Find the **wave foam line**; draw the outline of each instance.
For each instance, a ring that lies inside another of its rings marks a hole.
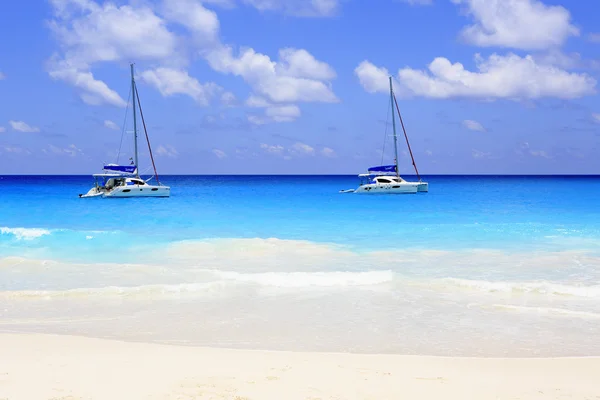
[[[376,271],[354,272],[339,271],[329,272],[289,272],[285,273],[279,272],[254,273],[252,274],[246,273],[215,271],[212,272],[222,278],[239,282],[286,288],[298,288],[315,286],[318,287],[328,287],[365,286],[381,284],[393,281],[394,275],[390,269],[385,271]]]
[[[455,286],[459,287],[487,292],[516,293],[528,293],[557,295],[594,298],[600,297],[600,285],[582,286],[569,285],[542,281],[540,282],[511,282],[499,281],[495,282],[491,281],[472,280],[453,278],[446,278],[441,281],[445,285]]]
[[[126,297],[140,296],[194,294],[217,292],[229,287],[250,284],[269,287],[290,288],[333,287],[350,287],[376,285],[393,281],[393,271],[348,272],[317,272],[263,273],[247,274],[234,272],[216,271],[211,271],[218,279],[214,281],[201,283],[157,284],[125,287],[117,286],[111,286],[95,288],[80,288],[64,290],[36,290],[8,291],[0,292],[0,298],[8,299],[29,298],[48,298],[110,296]]]

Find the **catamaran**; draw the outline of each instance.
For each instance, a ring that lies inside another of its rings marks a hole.
[[[424,192],[428,192],[428,183],[422,181],[415,163],[413,155],[395,96],[393,91],[392,78],[390,76],[390,101],[392,109],[392,120],[395,156],[394,165],[382,165],[369,168],[367,173],[358,175],[361,180],[360,186],[356,189],[341,190],[340,193],[377,194],[402,194]],[[398,153],[396,127],[394,108],[397,110],[415,171],[419,180],[418,182],[410,182],[405,180],[399,175],[398,162]]]
[[[112,163],[104,164],[102,173],[94,174],[95,184],[86,194],[79,194],[79,197],[84,198],[96,197],[109,198],[138,197],[170,197],[170,186],[161,185],[156,169],[142,111],[134,75],[134,65],[131,63],[131,90],[133,121],[134,155],[130,165],[121,165]],[[138,105],[147,141],[154,172],[155,175],[146,180],[142,179],[139,174],[138,165],[138,139],[137,130],[136,101]],[[157,180],[155,185],[147,183],[154,178]]]

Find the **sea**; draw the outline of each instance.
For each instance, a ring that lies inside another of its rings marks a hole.
[[[50,333],[184,345],[300,351],[413,354],[445,356],[514,357],[600,356],[600,176],[427,176],[429,193],[394,195],[364,195],[338,192],[358,186],[357,176],[160,176],[161,183],[171,186],[171,198],[106,199],[78,197],[93,185],[91,176],[0,176],[0,332]]]

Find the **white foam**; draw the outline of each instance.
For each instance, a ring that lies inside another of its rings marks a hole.
[[[45,235],[50,235],[51,233],[48,229],[34,228],[24,228],[20,227],[14,228],[4,227],[0,227],[0,234],[14,235],[18,240],[31,240],[36,239]]]
[[[451,286],[487,292],[516,293],[528,293],[550,295],[556,295],[582,297],[593,298],[600,297],[600,285],[571,285],[544,281],[518,282],[471,280],[454,278],[448,278],[434,282],[434,284],[440,284],[447,287]]]
[[[221,271],[213,271],[219,276],[224,279],[247,283],[251,283],[260,285],[287,288],[320,287],[340,287],[377,285],[393,281],[394,275],[392,271],[388,270],[386,271],[376,271],[354,272],[341,271],[325,272],[280,272],[258,273],[244,273]]]

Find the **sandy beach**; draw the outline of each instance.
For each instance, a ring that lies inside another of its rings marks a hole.
[[[126,342],[81,337],[37,334],[0,334],[0,399],[70,400],[83,399],[225,399],[236,400],[401,399],[600,399],[600,358],[549,358],[527,359],[467,358],[417,356],[279,352],[206,348]]]

